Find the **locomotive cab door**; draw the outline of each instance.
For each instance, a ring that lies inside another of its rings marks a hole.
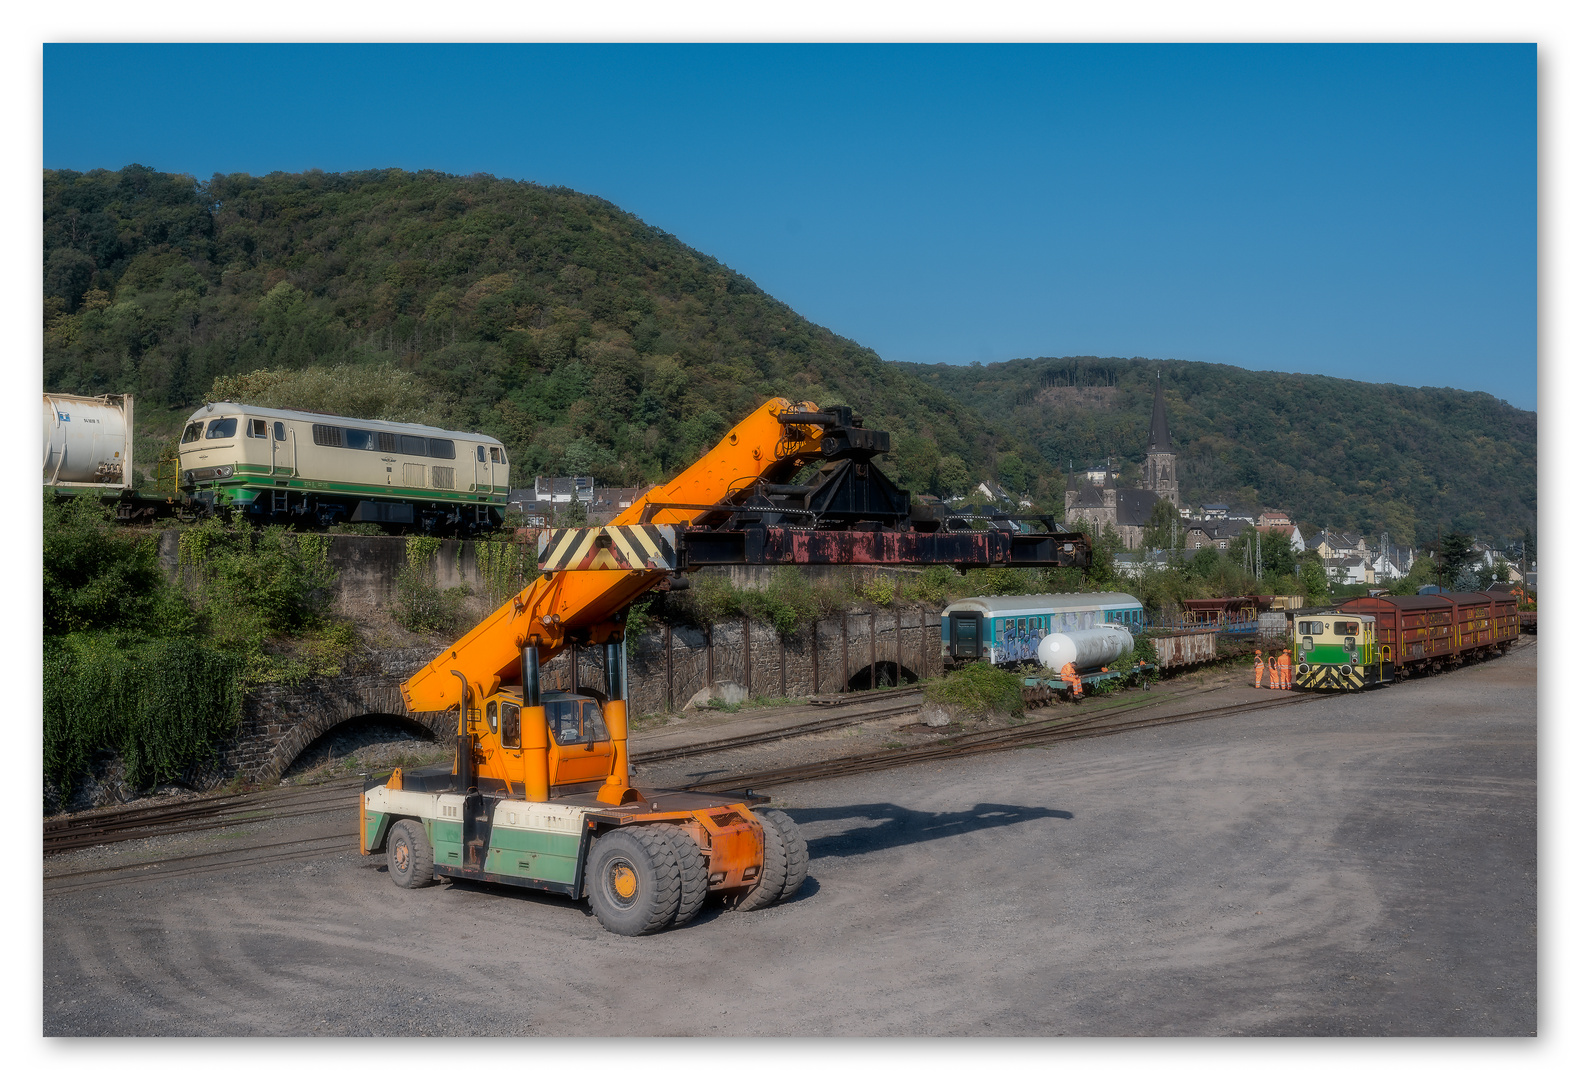
[[[270,425],[270,455],[271,475],[291,475],[295,473],[295,445],[292,436],[293,432],[283,422],[273,421]]]

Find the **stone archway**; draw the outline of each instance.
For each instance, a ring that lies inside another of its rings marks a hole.
[[[876,665],[867,665],[853,672],[846,686],[846,690],[853,691],[892,687],[919,682],[919,678],[915,672],[890,660],[879,660]]]
[[[454,728],[454,713],[414,713],[407,709],[399,688],[399,680],[387,675],[316,680],[297,687],[266,687],[249,696],[244,724],[234,755],[239,772],[253,780],[266,783],[277,781],[304,750],[332,729],[348,721],[372,715],[382,715],[410,722],[439,737]]]

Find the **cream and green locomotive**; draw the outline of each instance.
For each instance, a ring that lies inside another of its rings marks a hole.
[[[339,522],[372,522],[397,530],[466,534],[492,529],[500,523],[509,493],[509,464],[503,444],[490,436],[417,425],[215,402],[193,413],[179,441],[180,483],[184,501],[202,511],[238,514],[258,523],[302,522],[325,526]]]
[[[1357,690],[1393,682],[1394,664],[1384,660],[1377,643],[1376,622],[1374,616],[1327,612],[1297,615],[1294,682],[1297,689],[1314,690]]]

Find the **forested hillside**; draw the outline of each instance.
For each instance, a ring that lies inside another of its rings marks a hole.
[[[997,421],[1000,429],[1031,442],[1057,482],[1072,461],[1079,468],[1111,457],[1135,471],[1146,451],[1155,376],[1160,372],[1186,502],[1225,501],[1254,510],[1264,505],[1286,509],[1304,524],[1377,532],[1387,529],[1396,543],[1431,543],[1437,529],[1461,529],[1488,538],[1517,536],[1536,523],[1536,416],[1483,393],[1358,382],[1322,376],[1250,371],[1218,364],[1087,358],[1029,359],[985,366],[901,365],[932,386]]]
[[[600,199],[525,182],[397,171],[216,176],[204,182],[132,165],[118,171],[44,172],[44,388],[60,392],[138,394],[145,464],[190,410],[216,391],[254,401],[486,431],[507,442],[518,486],[537,474],[593,474],[605,483],[636,483],[669,477],[769,395],[852,405],[895,437],[888,469],[913,490],[955,495],[990,477],[1058,512],[1067,468],[1112,457],[1134,474],[1145,448],[1153,371],[1162,369],[1186,499],[1279,505],[1305,523],[1388,531],[1402,544],[1454,527],[1491,537],[1517,534],[1535,522],[1535,417],[1482,394],[1399,387],[1172,362],[1049,358],[971,367],[900,365],[806,320],[727,267]]]
[[[355,364],[366,370],[351,379],[313,372],[311,385],[346,389],[356,403],[391,418],[417,419],[494,434],[510,447],[518,475],[589,473],[608,483],[635,483],[670,475],[769,395],[851,405],[897,436],[897,473],[918,489],[937,487],[940,460],[953,482],[989,466],[994,450],[969,412],[872,351],[805,320],[720,263],[598,198],[522,182],[399,171],[216,176],[205,183],[132,165],[117,172],[46,171],[44,178],[45,387],[64,393],[136,392],[150,406],[185,411],[204,400],[216,378],[263,369],[293,371]]]

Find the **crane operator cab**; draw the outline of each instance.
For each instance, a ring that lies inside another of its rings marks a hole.
[[[547,754],[547,772],[550,796],[554,797],[600,786],[609,774],[616,750],[599,701],[595,697],[548,690],[541,697],[548,736],[547,745],[536,752]],[[526,777],[526,766],[522,735],[523,700],[520,686],[507,686],[485,701],[484,713],[489,733],[495,737],[483,744],[483,774],[498,777],[519,789]],[[496,754],[499,759],[497,764],[488,760]]]

